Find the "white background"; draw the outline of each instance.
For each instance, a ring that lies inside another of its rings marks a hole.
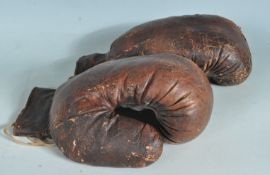
[[[35,148],[18,145],[0,136],[0,166],[1,174],[99,174],[121,174],[125,175],[132,174],[136,175],[151,174],[226,175],[270,175],[270,91],[270,63],[269,59],[270,45],[270,1],[228,1],[217,1],[212,0],[196,1],[187,0],[163,1],[158,0],[146,1],[141,0],[125,1],[107,1],[95,0],[89,1],[69,0],[47,0],[42,2],[37,0],[22,1],[0,0],[0,123],[1,127],[8,123],[13,122],[24,105],[31,90],[34,86],[49,87],[56,87],[66,80],[73,73],[76,59],[81,55],[96,52],[106,52],[109,48],[111,42],[123,32],[135,25],[151,20],[168,16],[200,13],[201,14],[217,14],[229,18],[239,25],[248,40],[253,57],[253,68],[251,76],[242,85],[231,87],[223,87],[213,86],[214,96],[214,107],[211,120],[205,131],[195,140],[182,145],[164,145],[164,150],[160,159],[149,167],[138,169],[127,169],[96,167],[75,163],[67,159],[55,148]]]

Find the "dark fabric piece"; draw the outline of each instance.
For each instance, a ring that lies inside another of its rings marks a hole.
[[[53,89],[41,88],[35,87],[31,92],[25,107],[21,112],[18,117],[16,121],[13,125],[14,127],[13,131],[14,135],[19,136],[25,136],[34,137],[42,139],[46,139],[46,138],[50,137],[49,128],[49,113],[51,106],[55,90]]]

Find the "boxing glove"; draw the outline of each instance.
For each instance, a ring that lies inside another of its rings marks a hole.
[[[69,158],[75,161],[92,165],[122,167],[141,167],[149,165],[158,159],[162,151],[163,141],[171,143],[183,143],[192,139],[199,135],[208,123],[212,108],[213,99],[212,92],[209,82],[204,74],[196,64],[189,60],[176,55],[168,54],[158,54],[156,55],[132,57],[122,59],[109,61],[99,64],[76,76],[70,79],[58,88],[55,92],[50,111],[50,118],[49,127],[52,138],[61,151]]]
[[[239,27],[231,21],[223,17],[212,15],[190,15],[188,16],[170,17],[149,22],[142,24],[131,29],[115,40],[112,44],[109,52],[105,54],[94,54],[82,57],[77,62],[75,73],[76,75],[91,67],[99,63],[112,59],[116,59],[139,55],[147,55],[159,53],[173,53],[188,58],[197,64],[205,73],[211,82],[220,85],[235,85],[241,83],[247,78],[251,71],[252,64],[251,59],[251,54],[246,40]]]

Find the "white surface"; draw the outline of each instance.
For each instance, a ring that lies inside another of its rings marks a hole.
[[[14,120],[24,105],[31,90],[34,86],[49,87],[56,87],[66,80],[73,72],[76,59],[81,55],[94,52],[104,52],[108,50],[111,42],[120,34],[132,26],[150,20],[168,16],[200,13],[221,15],[233,20],[241,27],[249,43],[253,58],[253,72],[246,82],[238,86],[230,87],[221,87],[213,86],[215,102],[211,120],[206,130],[194,141],[181,145],[165,145],[161,158],[155,163],[147,168],[137,169],[127,169],[94,167],[75,163],[63,157],[57,149],[27,147],[17,145],[0,136],[0,164],[1,174],[86,174],[127,174],[156,174],[223,175],[252,175],[256,174],[263,175],[270,175],[270,101],[270,93],[269,89],[270,83],[269,59],[270,43],[270,23],[269,19],[270,13],[269,8],[270,4],[266,1],[228,1],[212,1],[208,0],[200,1],[142,1],[137,0],[129,1],[80,1],[76,0],[68,1],[61,1],[47,0],[42,2],[37,0],[22,1],[0,0],[0,125],[2,126]]]

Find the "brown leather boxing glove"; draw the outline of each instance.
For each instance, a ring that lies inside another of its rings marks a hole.
[[[106,54],[96,54],[85,56],[77,61],[77,65],[75,74],[77,74],[96,64],[112,59],[122,58],[139,55],[147,55],[159,53],[173,53],[190,59],[196,63],[206,74],[211,82],[220,85],[234,85],[243,82],[248,76],[251,71],[252,64],[251,59],[251,54],[246,40],[239,27],[231,21],[223,17],[212,15],[192,15],[188,16],[171,17],[148,22],[131,29],[117,39],[112,43],[110,51]]]
[[[207,79],[202,71],[191,61],[176,55],[168,54],[158,54],[149,56],[133,57],[117,60],[108,61],[104,63],[97,65],[81,74],[74,77],[62,85],[56,90],[50,112],[50,131],[52,138],[63,153],[69,158],[75,161],[92,165],[124,167],[142,167],[150,164],[158,159],[162,151],[163,141],[174,143],[182,143],[191,140],[200,134],[207,124],[211,113],[213,100],[211,88]]]

